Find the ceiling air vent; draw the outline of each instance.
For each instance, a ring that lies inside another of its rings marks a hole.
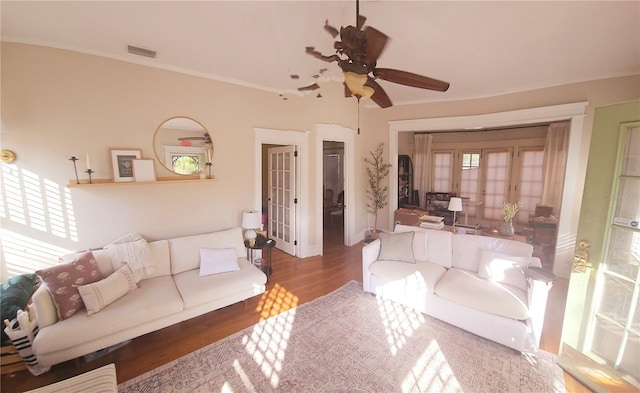
[[[154,51],[147,49],[142,48],[129,45],[128,46],[128,52],[136,55],[143,56],[151,58],[155,58],[156,56],[156,51]]]

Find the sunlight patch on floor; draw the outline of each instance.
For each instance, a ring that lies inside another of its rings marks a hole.
[[[421,325],[425,323],[425,318],[421,313],[392,301],[383,299],[379,296],[377,297],[378,307],[380,313],[390,349],[392,355],[396,355],[406,344],[409,338]]]
[[[257,392],[251,381],[249,377],[243,369],[239,361],[236,359],[233,363],[234,369],[239,377],[242,381],[247,391],[252,392]],[[221,392],[228,392],[230,393],[234,391],[229,384],[226,381],[221,390]]]
[[[448,363],[446,358],[440,349],[436,341],[432,340],[416,361],[411,370],[402,382],[402,392],[427,391],[450,392],[462,392],[462,389]]]
[[[288,341],[290,337],[295,317],[295,308],[298,303],[298,297],[276,283],[272,289],[261,296],[258,307],[261,322],[255,325],[250,336],[243,337],[243,343],[247,351],[260,368],[262,373],[267,377],[272,387],[276,388],[279,383],[279,377],[282,370]],[[245,386],[250,387],[245,380]]]

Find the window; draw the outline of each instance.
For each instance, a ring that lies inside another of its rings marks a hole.
[[[164,146],[165,152],[165,166],[176,173],[186,175],[199,173],[205,169],[204,167],[206,162],[207,150],[205,147],[182,146]]]
[[[518,178],[514,179],[513,183],[517,185],[516,189],[519,196],[515,199],[520,201],[522,205],[520,210],[516,216],[516,223],[527,223],[530,215],[534,215],[536,206],[541,202],[543,186],[543,169],[544,149],[526,149],[520,150],[518,156],[520,169]]]
[[[480,166],[480,153],[463,153],[462,164],[462,170],[469,170],[478,169]]]
[[[508,200],[509,182],[509,171],[511,163],[511,151],[495,151],[487,151],[484,178],[485,176],[484,193],[484,218],[488,220],[502,221],[502,207],[504,202],[515,202]]]
[[[454,151],[434,151],[433,156],[433,177],[431,191],[436,192],[451,192],[453,165],[453,161]]]
[[[481,195],[479,195],[480,173],[480,165],[481,153],[479,152],[463,152],[462,157],[459,192],[460,197],[470,198],[463,208],[465,212],[465,217],[471,216],[476,217],[476,202],[480,200]]]

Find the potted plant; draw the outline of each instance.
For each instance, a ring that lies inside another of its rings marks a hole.
[[[383,154],[384,144],[380,143],[370,153],[370,157],[365,157],[364,161],[368,165],[366,169],[368,178],[367,199],[367,204],[368,212],[374,215],[374,219],[373,236],[376,236],[377,232],[378,212],[387,205],[387,198],[388,186],[381,184],[388,175],[391,164],[384,162]]]
[[[500,231],[501,235],[506,236],[514,236],[514,229],[512,221],[515,216],[519,210],[521,206],[521,202],[519,201],[515,203],[504,202],[502,209],[503,218],[503,222]]]

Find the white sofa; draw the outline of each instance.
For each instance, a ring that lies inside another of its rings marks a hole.
[[[82,309],[67,319],[58,321],[55,306],[49,292],[43,284],[33,296],[39,331],[33,342],[33,350],[41,366],[46,367],[100,350],[145,334],[241,301],[264,292],[267,276],[247,260],[241,227],[217,232],[149,242],[149,246],[155,265],[155,272],[139,282],[137,289],[90,316]],[[240,270],[199,277],[200,248],[235,248]],[[96,249],[93,253],[103,277],[109,276],[114,270],[109,252]]]
[[[413,226],[397,225],[394,233],[365,245],[362,251],[364,291],[395,301],[483,337],[522,352],[537,353],[551,280],[534,280],[524,275],[523,267],[541,267],[540,260],[532,255],[533,247],[526,243],[498,238],[452,233],[447,231],[426,229]]]

